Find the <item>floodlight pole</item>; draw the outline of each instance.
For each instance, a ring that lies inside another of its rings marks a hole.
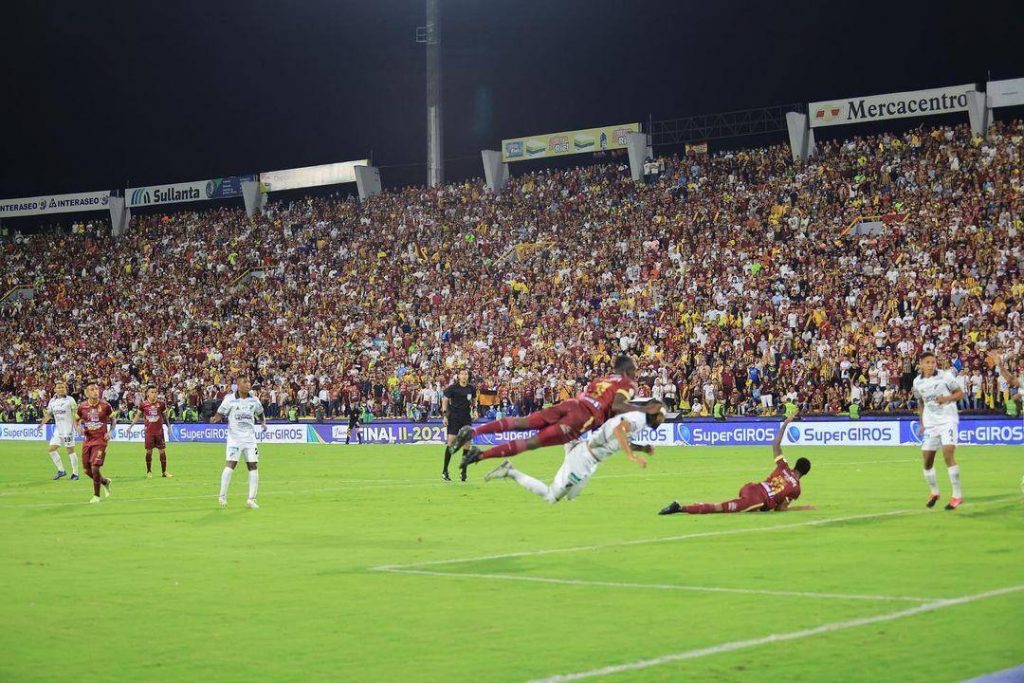
[[[428,185],[434,187],[442,185],[444,181],[443,136],[443,122],[441,92],[441,47],[440,0],[426,0],[426,9],[427,25],[417,29],[417,42],[426,44],[427,55],[426,84]]]

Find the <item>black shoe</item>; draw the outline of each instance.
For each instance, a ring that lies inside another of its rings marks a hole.
[[[472,442],[473,434],[473,426],[468,425],[461,428],[457,434],[455,439],[450,447],[450,450],[452,454],[456,453],[468,444]]]
[[[460,478],[461,482],[466,482],[467,480],[467,472],[465,468],[461,468],[460,473]]]
[[[465,473],[468,466],[479,461],[482,451],[479,447],[471,446],[464,453],[461,462],[460,467],[465,477]]]
[[[677,501],[673,501],[667,506],[660,510],[658,514],[661,515],[668,515],[677,513],[681,512],[682,507]]]
[[[940,497],[939,493],[930,495],[926,505],[927,508],[933,508],[936,504]]]
[[[452,480],[451,479],[448,472],[446,471],[442,473],[442,480],[445,481],[449,482]]]

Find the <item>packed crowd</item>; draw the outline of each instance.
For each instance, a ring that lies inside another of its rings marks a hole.
[[[965,408],[1002,411],[1009,394],[984,357],[995,345],[1021,360],[1024,123],[996,123],[984,140],[962,126],[820,143],[815,159],[794,164],[785,146],[665,159],[656,182],[635,184],[621,163],[530,173],[511,179],[505,191],[493,197],[479,181],[386,193],[363,202],[317,198],[274,205],[250,220],[240,208],[135,216],[129,233],[115,240],[102,225],[0,238],[2,291],[29,284],[36,288],[35,301],[0,309],[0,408],[9,418],[17,407],[44,403],[55,379],[96,377],[130,409],[146,384],[156,384],[183,418],[208,413],[240,372],[251,374],[272,416],[341,416],[355,409],[380,416],[436,414],[442,390],[459,367],[471,368],[484,412],[522,413],[573,395],[619,353],[632,353],[640,362],[642,393],[657,396],[687,414],[764,414],[791,399],[809,411],[840,412],[855,402],[864,412],[913,409],[910,387],[918,353],[932,349],[957,370],[966,391]],[[857,235],[848,228],[869,215],[884,223],[883,234]]]

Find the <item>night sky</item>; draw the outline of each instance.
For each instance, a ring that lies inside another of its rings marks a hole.
[[[414,41],[416,27],[426,23],[423,0],[375,0],[53,2],[6,2],[0,27],[4,79],[0,105],[0,198],[191,180],[373,156],[387,186],[425,183],[425,49]],[[496,147],[503,137],[772,105],[939,86],[1024,76],[1024,2],[743,2],[680,0],[442,0],[444,66],[445,152],[448,180],[483,175],[478,150]]]

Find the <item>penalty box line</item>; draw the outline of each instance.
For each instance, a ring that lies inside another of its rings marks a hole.
[[[856,601],[904,602],[930,603],[939,600],[938,598],[834,593],[828,592],[811,592],[737,588],[676,584],[660,584],[560,578],[522,575],[404,569],[392,569],[384,571],[396,574],[402,574],[492,580],[518,581],[571,586],[589,586],[617,588],[719,593],[751,595]]]
[[[693,533],[679,535],[630,540],[608,543],[512,552],[491,555],[397,564],[379,565],[367,568],[369,571],[388,572],[395,572],[403,570],[506,559],[591,551],[604,549],[673,542],[699,538],[707,538],[736,535],[765,533],[783,530],[818,526],[870,519],[875,519],[903,515],[917,515],[936,511],[925,508],[914,508],[901,510],[834,517],[793,523],[776,524],[769,526],[758,526]],[[1001,503],[1016,499],[1012,497],[1005,497],[978,503],[965,503],[961,508],[982,506]]]
[[[1023,584],[955,598],[938,600],[901,610],[878,615],[829,623],[816,627],[778,634],[771,634],[763,637],[722,643],[717,645],[583,671],[533,679],[527,683],[564,683],[648,669],[673,663],[719,654],[758,647],[764,645],[791,641],[854,628],[893,621],[934,611],[987,599],[1003,596],[1024,590]]]

